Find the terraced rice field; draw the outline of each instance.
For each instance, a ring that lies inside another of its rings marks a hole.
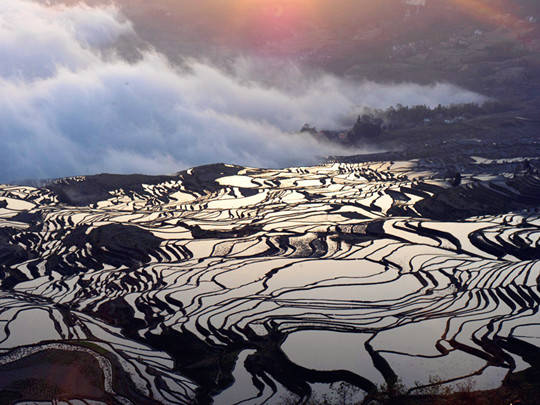
[[[288,394],[307,399],[314,392],[325,392],[331,383],[344,381],[368,392],[400,378],[406,386],[427,384],[434,375],[448,383],[473,379],[478,389],[496,388],[507,373],[530,367],[523,348],[538,347],[540,335],[540,248],[540,179],[534,170],[495,174],[483,160],[477,173],[462,173],[462,184],[452,186],[438,172],[415,161],[350,164],[330,163],[322,166],[269,170],[223,165],[202,166],[171,176],[98,176],[61,179],[43,188],[0,185],[0,371],[29,356],[52,350],[91,354],[103,372],[99,391],[91,398],[64,391],[56,394],[58,399],[129,403],[156,403],[277,404]],[[14,368],[19,373],[0,383],[0,393],[31,399],[12,382],[26,378],[24,369]]]

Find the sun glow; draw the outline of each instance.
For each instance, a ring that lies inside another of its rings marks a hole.
[[[318,2],[306,0],[238,0],[231,3],[231,27],[233,32],[242,32],[246,39],[255,47],[265,47],[269,44],[280,44],[279,49],[275,48],[271,52],[274,54],[294,52],[298,45],[297,42],[305,39],[305,33],[310,32],[309,28],[322,19]],[[267,48],[264,52],[269,52]]]
[[[291,25],[299,24],[303,21],[307,20],[311,20],[316,16],[317,8],[312,1],[306,0],[239,0],[234,3],[234,12],[237,18],[250,21],[262,28],[274,25],[282,25],[286,24]]]

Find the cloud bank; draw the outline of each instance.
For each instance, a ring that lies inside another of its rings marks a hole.
[[[321,128],[338,128],[347,119],[361,112],[363,107],[383,108],[400,103],[404,105],[423,104],[431,105],[482,101],[482,96],[445,84],[423,86],[411,84],[383,85],[369,82],[353,83],[328,75],[305,78],[299,70],[289,69],[282,71],[284,86],[269,86],[268,81],[256,79],[261,72],[261,65],[246,59],[238,63],[236,74],[198,61],[190,61],[182,68],[170,65],[166,57],[154,51],[144,51],[136,62],[128,62],[114,52],[115,44],[122,39],[136,36],[132,25],[113,6],[91,7],[85,5],[48,7],[28,0],[2,0],[0,4],[0,143],[0,182],[26,178],[47,178],[99,172],[137,173],[168,173],[200,164],[223,162],[265,167],[275,167],[314,162],[320,156],[337,152],[346,153],[321,144],[306,135],[294,134],[306,121]]]

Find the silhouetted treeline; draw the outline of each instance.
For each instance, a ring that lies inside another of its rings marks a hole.
[[[419,105],[410,107],[399,104],[386,110],[367,110],[364,115],[378,118],[382,121],[381,126],[388,128],[392,128],[430,123],[439,121],[447,123],[462,120],[469,119],[476,116],[498,113],[509,110],[509,106],[499,102],[493,101],[489,101],[483,104],[468,103],[445,106],[439,104],[436,108],[431,108],[425,105]]]
[[[326,141],[347,145],[355,145],[379,139],[385,135],[385,131],[394,129],[413,128],[420,125],[425,126],[436,124],[451,124],[470,119],[477,116],[501,113],[512,109],[509,105],[495,101],[489,101],[481,105],[473,103],[459,104],[446,106],[438,105],[435,109],[425,105],[405,106],[399,104],[386,110],[378,109],[367,109],[359,116],[351,129],[343,131],[325,130],[321,131],[306,123],[299,132],[308,133]]]

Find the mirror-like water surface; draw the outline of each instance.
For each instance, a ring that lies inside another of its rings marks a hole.
[[[464,174],[462,185],[452,187],[435,172],[415,172],[416,162],[337,164],[278,170],[252,169],[226,165],[204,166],[173,176],[112,184],[103,176],[60,180],[42,189],[12,186],[0,187],[0,326],[0,367],[17,367],[18,361],[37,361],[36,353],[83,351],[93,356],[103,369],[103,387],[95,400],[134,403],[154,400],[161,403],[279,403],[285,395],[307,398],[314,392],[325,392],[332,383],[346,382],[365,392],[399,380],[408,387],[428,384],[433,377],[448,383],[473,380],[477,389],[497,388],[506,374],[531,366],[523,348],[537,346],[540,333],[539,249],[540,217],[538,213],[540,182],[537,173],[492,174],[483,160],[482,173]],[[12,378],[0,384],[0,390],[13,390]],[[477,181],[482,174],[490,175],[490,181]],[[124,382],[111,385],[110,378]]]

